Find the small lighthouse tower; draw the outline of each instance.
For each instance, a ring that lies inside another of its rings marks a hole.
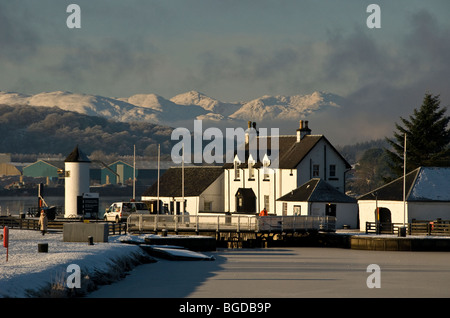
[[[85,193],[89,193],[90,169],[90,164],[91,162],[86,155],[79,150],[77,145],[65,160],[65,209],[64,218],[76,218],[78,215],[78,210],[77,206],[78,200],[78,196],[81,196]]]

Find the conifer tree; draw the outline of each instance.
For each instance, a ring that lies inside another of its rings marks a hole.
[[[409,120],[400,117],[403,126],[396,123],[396,131],[392,139],[386,138],[387,142],[392,146],[392,150],[385,149],[390,160],[389,165],[393,174],[398,177],[403,176],[404,141],[404,137],[406,133],[406,168],[407,172],[411,171],[420,166],[450,166],[450,130],[447,126],[450,120],[450,117],[445,115],[447,107],[440,107],[440,99],[439,95],[433,96],[427,93],[419,110],[415,109],[413,115],[409,116]]]

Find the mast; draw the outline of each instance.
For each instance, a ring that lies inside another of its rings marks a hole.
[[[406,133],[405,131],[404,138],[404,154],[403,173],[403,210],[404,214],[403,223],[403,227],[405,227],[406,209]]]
[[[184,144],[183,142],[182,149],[182,204],[181,202],[182,207],[181,212],[182,210],[182,215],[184,215],[185,204],[184,201]]]
[[[135,200],[135,189],[136,173],[136,159],[135,161],[136,153],[136,148],[134,144],[133,164],[133,200]]]
[[[159,188],[160,170],[160,144],[158,144],[158,160],[157,183],[157,214],[159,214],[159,204],[160,206],[159,197]]]

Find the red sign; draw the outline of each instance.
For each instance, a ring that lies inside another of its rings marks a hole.
[[[7,226],[5,226],[3,230],[3,246],[6,248],[8,248],[9,237],[8,233],[9,235],[9,230]]]

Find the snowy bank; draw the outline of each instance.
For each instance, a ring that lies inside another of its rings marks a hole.
[[[121,236],[110,236],[108,243],[96,243],[92,246],[87,243],[73,243],[63,242],[62,233],[49,233],[43,236],[37,231],[10,229],[8,255],[8,261],[6,257],[7,249],[0,245],[0,297],[64,297],[68,290],[64,288],[67,278],[72,272],[66,269],[71,263],[80,266],[84,289],[70,291],[82,295],[100,284],[106,284],[119,279],[136,265],[153,261],[146,252],[137,245],[121,243]],[[38,252],[38,243],[48,243],[48,253]],[[61,291],[59,296],[57,290]]]
[[[121,279],[132,269],[138,265],[157,261],[156,257],[174,260],[214,260],[213,257],[174,246],[145,244],[146,238],[156,238],[160,236],[151,234],[135,235],[110,235],[107,243],[96,243],[90,246],[88,243],[64,242],[62,232],[50,232],[43,236],[39,231],[9,229],[9,236],[8,261],[7,257],[7,249],[0,245],[0,298],[11,297],[59,297],[82,296],[94,290],[100,285],[108,284]],[[73,271],[67,267],[72,264],[78,265],[81,271],[81,288],[68,289],[66,282]],[[44,253],[37,250],[40,243],[48,243],[48,252]]]

